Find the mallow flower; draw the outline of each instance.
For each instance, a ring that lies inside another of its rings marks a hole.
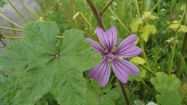
[[[94,49],[103,57],[103,61],[99,64],[92,68],[88,75],[91,78],[97,79],[97,82],[98,80],[100,86],[103,87],[106,85],[109,80],[111,72],[110,67],[111,67],[118,80],[119,80],[123,83],[126,83],[128,80],[128,76],[132,74],[137,74],[139,73],[139,69],[133,64],[124,59],[125,58],[131,58],[131,57],[139,55],[142,51],[141,48],[137,47],[135,44],[136,38],[137,40],[137,35],[133,34],[129,36],[125,39],[116,47],[115,46],[117,39],[117,31],[115,27],[111,27],[111,28],[106,31],[106,32],[101,28],[96,28],[96,34],[100,42],[101,43],[98,43],[92,39],[91,38],[87,38],[86,41],[91,44]],[[111,64],[112,66],[109,65]]]

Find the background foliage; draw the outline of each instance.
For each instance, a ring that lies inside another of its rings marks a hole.
[[[90,69],[101,61],[101,59],[88,43],[86,43],[84,38],[89,37],[96,39],[95,28],[98,26],[92,12],[91,11],[85,0],[39,0],[38,2],[41,7],[41,12],[34,18],[30,20],[24,25],[21,33],[21,37],[15,39],[7,46],[0,55],[0,105],[89,105],[124,105],[124,100],[114,74],[110,79],[110,81],[106,87],[100,88],[95,80],[87,78],[87,73]],[[132,105],[154,105],[155,102],[159,105],[187,105],[187,53],[186,49],[187,35],[187,12],[185,0],[114,0],[114,1],[102,16],[103,22],[106,28],[113,26],[116,26],[118,30],[118,43],[124,38],[133,33],[138,35],[137,45],[141,47],[143,51],[140,57],[135,57],[129,60],[137,65],[140,69],[141,73],[130,77],[126,87],[129,98]],[[93,0],[93,1],[99,11],[109,0]],[[3,33],[4,34],[3,38],[12,38]],[[0,0],[0,6],[2,4]]]

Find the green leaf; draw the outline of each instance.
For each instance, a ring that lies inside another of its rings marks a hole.
[[[65,31],[64,35],[64,39],[61,52],[60,54],[62,59],[62,67],[60,68],[65,68],[65,69],[61,71],[63,72],[58,74],[55,84],[55,90],[57,91],[53,91],[54,95],[55,95],[58,102],[63,105],[81,105],[85,104],[86,96],[86,83],[83,77],[83,71],[90,69],[93,66],[97,64],[101,60],[98,54],[95,53],[95,52],[88,43],[87,44],[83,37],[83,32],[75,29],[70,29],[72,30]],[[71,100],[74,99],[73,101]]]
[[[156,29],[155,25],[152,25],[148,24],[144,26],[140,31],[141,33],[142,31],[141,38],[143,38],[143,39],[146,43],[148,41],[149,35],[153,35],[156,34]]]
[[[23,70],[28,63],[29,65],[29,61],[30,57],[29,58],[30,53],[29,48],[23,44],[23,41],[16,41],[12,43],[8,46],[6,48],[0,56],[0,64],[1,66],[0,71],[6,71],[6,72],[10,71]],[[13,51],[15,52],[12,52]]]
[[[65,39],[62,46],[62,50],[61,52],[62,58],[67,62],[65,62],[67,65],[75,67],[75,68],[85,70],[91,69],[89,68],[101,61],[101,56],[100,58],[99,54],[95,53],[94,49],[92,48],[90,44],[87,43],[83,37],[83,32],[78,30],[72,29],[71,30],[65,31],[64,35],[64,39]]]
[[[79,72],[82,70],[78,70],[75,68],[69,68],[66,66],[67,67],[63,74],[62,75],[58,75],[58,76],[62,76],[61,79],[63,80],[56,81],[59,83],[57,83],[55,88],[54,89],[55,92],[52,92],[55,96],[56,99],[60,105],[84,105],[86,101],[86,83],[83,77],[82,76],[82,72]]]
[[[37,101],[45,94],[49,91],[52,85],[53,79],[55,74],[58,69],[57,67],[53,66],[53,62],[49,61],[53,58],[53,55],[56,51],[56,45],[55,47],[56,41],[56,36],[59,32],[58,28],[56,24],[57,23],[49,22],[30,22],[25,26],[24,30],[25,38],[22,40],[11,43],[4,51],[0,58],[0,65],[2,66],[1,70],[8,72],[9,75],[14,77],[17,79],[13,83],[8,85],[12,86],[12,84],[16,85],[17,88],[15,92],[15,96],[10,99],[12,104],[13,102],[14,104],[15,105],[33,105]],[[51,64],[46,64],[47,62],[49,63]]]
[[[151,12],[147,11],[146,13],[145,11],[143,17],[144,15],[144,19],[148,19],[153,20],[159,18],[151,14]]]
[[[158,72],[157,74],[156,72],[156,77],[151,78],[151,82],[155,87],[156,90],[161,93],[166,92],[172,91],[174,90],[178,90],[180,87],[181,83],[179,79],[173,74],[168,76],[168,75],[162,72]]]
[[[156,97],[159,104],[164,105],[180,105],[181,99],[180,94],[179,96],[179,91],[178,91],[181,85],[181,83],[179,79],[173,74],[172,75],[168,75],[162,72],[158,72],[156,75],[156,77],[151,78],[151,82],[154,86],[156,90],[161,94],[156,96],[158,97]],[[172,102],[173,100],[173,104]]]
[[[137,80],[135,81],[140,81],[144,78],[146,77],[146,70],[143,68],[138,67],[140,68],[140,73],[137,75],[130,75],[129,80],[130,81]]]
[[[178,23],[174,23],[170,24],[168,28],[173,30],[176,31],[180,26],[180,24]]]
[[[139,27],[139,25],[143,24],[143,22],[141,18],[137,18],[135,19],[130,23],[130,27],[132,32],[135,33],[138,31]]]
[[[179,32],[187,32],[187,26],[183,25],[181,25],[179,29]]]
[[[86,90],[86,84],[83,76],[83,72],[89,69],[99,63],[101,57],[93,49],[84,39],[82,31],[74,29],[65,32],[64,34],[63,45],[57,44],[56,36],[60,33],[56,23],[43,21],[42,22],[36,21],[32,21],[27,24],[24,28],[24,39],[16,41],[7,46],[0,57],[0,71],[2,71],[8,75],[8,77],[3,77],[3,79],[8,80],[13,80],[10,82],[6,82],[0,81],[0,85],[8,87],[6,89],[0,86],[0,94],[0,100],[5,103],[9,103],[15,105],[33,105],[37,102],[46,94],[51,92],[54,96],[60,105],[81,105],[85,104],[86,100],[85,94]]]
[[[52,85],[54,76],[55,74],[55,70],[58,70],[58,66],[55,64],[49,64],[49,66],[38,68],[34,69],[24,73],[21,76],[20,74],[17,80],[16,79],[16,84],[19,88],[23,88],[18,90],[17,91],[17,92],[13,100],[14,105],[33,105],[44,95],[49,92],[50,89]],[[50,71],[53,70],[53,72]]]
[[[137,64],[145,64],[145,60],[143,58],[139,57],[134,57],[130,59],[130,62]]]
[[[179,92],[178,94],[178,90],[177,92],[176,90],[171,92],[165,93],[160,94],[162,95],[157,95],[156,98],[159,104],[164,105],[181,105],[181,98]]]
[[[118,98],[119,100],[120,95],[120,91],[119,88],[115,87],[117,88],[110,88],[112,87],[108,85],[107,84],[108,88],[107,87],[103,89],[97,87],[97,83],[92,86],[90,84],[88,87],[87,93],[86,91],[87,103],[84,105],[116,105],[115,102]],[[93,82],[92,80],[91,83]]]

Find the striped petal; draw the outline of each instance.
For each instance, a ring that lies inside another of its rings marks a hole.
[[[98,37],[98,38],[103,46],[109,51],[112,51],[112,49],[115,45],[117,38],[117,31],[115,27],[111,27],[110,29],[105,32],[104,33],[103,29],[99,28],[96,29],[96,33]]]
[[[121,56],[125,58],[128,58],[139,55],[142,51],[141,48],[140,48],[135,45],[134,44],[137,38],[137,35],[133,34],[129,36],[121,42],[116,50],[113,54],[119,56]]]
[[[106,85],[109,80],[110,74],[110,72],[109,59],[105,58],[101,63],[96,66],[88,73],[88,77],[97,79],[97,81],[98,81],[100,86],[103,87]]]
[[[117,77],[122,83],[126,83],[128,79],[128,76],[132,74],[138,74],[139,73],[139,69],[133,64],[125,60],[119,59],[112,59],[112,67],[114,72]]]
[[[93,48],[96,48],[94,49],[102,55],[105,55],[106,54],[101,46],[96,42],[90,38],[86,38],[86,41],[91,44]]]

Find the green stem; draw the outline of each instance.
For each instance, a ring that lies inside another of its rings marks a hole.
[[[179,63],[177,65],[176,75],[179,77],[180,77],[182,69],[183,69],[184,65],[186,65],[185,62],[185,58],[184,60],[186,49],[187,51],[187,31],[184,35],[184,37],[181,50],[180,53],[179,59]],[[184,22],[186,26],[187,24],[187,14],[186,12],[185,18],[185,22]],[[187,0],[186,3],[186,10],[184,11],[187,11]]]
[[[12,35],[7,35],[3,34],[2,36],[3,38],[12,39],[23,39],[25,37],[16,37]]]
[[[132,91],[128,94],[131,95],[135,92],[139,85],[139,81],[136,86],[132,88]]]
[[[138,1],[139,0],[135,0],[136,7],[138,16],[141,17],[139,6]]]
[[[27,11],[31,14],[33,15],[31,16],[35,16],[33,17],[38,18],[39,17],[34,11],[33,13],[32,9],[26,4],[22,2],[24,1],[20,0],[21,3]]]
[[[3,39],[4,38],[11,39],[23,39],[25,37],[16,37],[12,35],[8,35],[2,34]],[[63,39],[63,36],[56,36],[56,38],[61,39]]]
[[[173,61],[174,59],[176,46],[178,38],[179,33],[179,29],[183,20],[187,10],[184,11],[179,24],[179,28],[177,29],[174,39],[174,43],[173,41],[174,44],[172,48],[171,60],[169,65],[169,69],[168,73],[171,74],[172,73]]]
[[[7,30],[17,31],[22,32],[24,30],[14,28],[8,27],[0,26],[0,29]]]
[[[24,21],[25,22],[27,22],[26,18],[22,15],[20,11],[16,8],[11,0],[7,0],[7,1],[15,11]]]
[[[145,52],[144,43],[142,39],[141,38],[140,44],[141,42],[140,46],[141,46],[143,58],[144,58],[146,62],[146,66],[147,66],[149,70],[150,68],[150,66]]]
[[[145,69],[154,75],[156,74],[150,70],[150,66],[145,52],[144,43],[142,39],[140,39],[140,45],[142,50],[142,54],[144,59],[145,59],[145,62],[146,62],[146,66],[142,65],[144,69],[145,68]],[[137,0],[135,0],[136,1],[136,9],[139,17],[141,17],[141,14],[140,13],[139,5]],[[147,22],[145,21],[145,22]],[[146,67],[147,66],[147,67]]]
[[[157,2],[153,7],[151,11],[152,13],[154,9],[160,4],[162,0],[158,0]]]
[[[122,28],[123,26],[125,30],[129,33],[131,33],[131,32],[127,27],[121,20],[109,6],[109,11],[113,14],[122,26]]]
[[[56,38],[63,39],[63,36],[56,36]]]
[[[18,27],[22,29],[23,27],[20,25],[11,20],[4,15],[0,12],[0,16],[9,22]]]
[[[144,65],[139,65],[142,67],[150,73],[155,76],[157,75],[151,70]]]
[[[108,8],[112,3],[114,0],[111,0],[107,3],[109,4],[106,4],[102,10],[100,12],[100,16],[104,15],[103,14]]]
[[[89,26],[90,28],[94,28],[93,27],[91,24],[84,15],[84,14],[80,12],[80,13],[82,17],[86,22]]]

